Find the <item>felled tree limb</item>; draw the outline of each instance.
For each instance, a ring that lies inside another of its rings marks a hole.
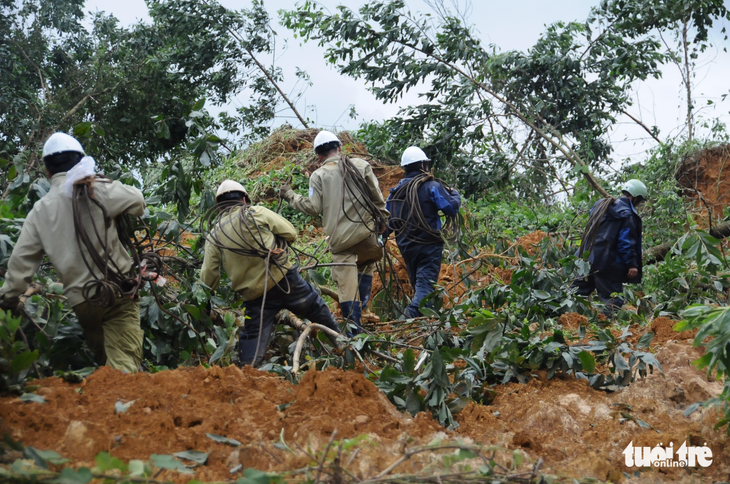
[[[330,297],[335,301],[339,303],[339,297],[338,293],[334,290],[328,287],[324,286],[319,286],[319,288],[321,292],[321,294],[326,295]]]
[[[673,243],[664,243],[648,249],[643,252],[644,264],[651,264],[663,261],[664,259],[671,249]],[[718,239],[722,239],[730,236],[730,221],[727,221],[715,226],[711,227],[709,231],[710,235]]]

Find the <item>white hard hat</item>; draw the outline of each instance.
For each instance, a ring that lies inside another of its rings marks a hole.
[[[248,196],[246,189],[239,183],[232,180],[224,180],[219,186],[216,195],[216,200],[220,195],[231,192],[237,192],[235,191],[242,192],[246,196]]]
[[[56,132],[50,136],[44,145],[42,155],[43,158],[52,155],[64,152],[76,152],[85,155],[85,153],[79,141],[67,134],[62,132]]]
[[[406,166],[415,163],[425,161],[431,161],[426,155],[420,148],[413,146],[407,148],[403,153],[401,159],[401,166]]]
[[[313,143],[313,148],[316,150],[318,147],[331,142],[336,142],[340,143],[339,138],[334,134],[330,132],[325,130],[321,130],[316,136]]]

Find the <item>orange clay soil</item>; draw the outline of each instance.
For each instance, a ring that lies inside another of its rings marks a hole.
[[[438,436],[521,450],[531,463],[544,458],[544,473],[632,482],[709,482],[726,480],[730,471],[730,441],[723,431],[712,430],[720,414],[715,410],[700,410],[685,418],[682,413],[691,403],[718,395],[722,387],[690,364],[702,353],[687,342],[663,332],[673,322],[656,319],[657,355],[666,375],[657,372],[613,394],[591,389],[585,382],[568,377],[546,380],[542,371],[526,384],[495,385],[496,397],[492,405],[469,404],[456,418],[461,427],[448,434],[425,412],[414,417],[398,412],[363,374],[334,369],[307,372],[298,386],[273,375],[248,368],[184,368],[151,374],[126,375],[105,367],[96,371],[81,384],[69,384],[57,378],[41,379],[37,393],[46,397],[46,404],[23,403],[16,397],[0,397],[0,431],[39,449],[55,450],[78,465],[92,466],[94,455],[105,450],[122,459],[148,459],[151,453],[166,454],[187,450],[210,452],[208,464],[197,469],[194,477],[201,480],[230,479],[229,469],[239,464],[270,472],[297,469],[312,463],[306,452],[312,455],[323,449],[336,429],[338,440],[367,434],[370,442],[345,453],[346,469],[361,478],[372,477],[396,460],[407,446],[426,444]],[[676,450],[685,440],[694,445],[708,444],[715,458],[711,468],[694,470],[664,469],[643,472],[640,478],[625,479],[622,472],[634,472],[625,467],[622,452],[630,441],[639,447],[673,443]],[[430,462],[426,453],[398,471],[415,473]],[[241,441],[241,447],[231,447],[211,441],[205,434],[212,433]],[[630,421],[620,422],[620,410],[646,422],[656,429],[645,429]],[[126,413],[114,414],[115,403],[135,400]],[[190,478],[166,470],[160,478],[182,482]],[[275,447],[282,434],[291,451]]]
[[[709,211],[713,221],[721,220],[723,216],[723,209],[730,204],[730,156],[729,145],[724,145],[696,152],[686,158],[680,165],[676,174],[676,178],[680,186],[684,187],[684,195],[691,200],[695,200],[696,207],[699,213],[697,222],[704,227],[708,226],[707,215]]]

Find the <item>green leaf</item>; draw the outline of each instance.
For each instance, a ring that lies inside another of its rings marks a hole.
[[[403,354],[403,360],[402,365],[404,375],[412,376],[414,372],[416,362],[415,355],[412,349],[408,348]]]
[[[90,122],[83,122],[74,126],[73,131],[74,136],[78,138],[83,138],[87,136],[91,131],[92,126]]]
[[[194,472],[187,467],[173,456],[171,455],[157,454],[153,454],[149,457],[151,461],[154,466],[162,469],[175,470],[181,473],[190,474]]]
[[[25,459],[34,460],[35,465],[43,469],[49,469],[49,466],[47,464],[47,459],[40,453],[42,452],[32,447],[28,446],[23,449],[23,456]],[[59,457],[61,455],[55,454]]]
[[[244,469],[243,471],[244,477],[239,478],[236,482],[236,484],[270,484],[271,480],[267,473],[259,470],[253,469]]]
[[[640,338],[637,343],[637,349],[648,348],[655,335],[655,333],[650,331],[645,333],[640,337]]]
[[[625,371],[629,371],[630,369],[624,357],[620,353],[618,350],[613,353],[613,359],[614,365],[617,370],[622,372]]]
[[[233,446],[240,446],[241,444],[239,441],[215,434],[210,433],[206,433],[206,436],[216,442],[225,444]]]
[[[43,396],[31,393],[23,393],[19,399],[23,402],[33,402],[43,404],[47,401],[46,400]]]
[[[62,470],[59,477],[56,481],[57,484],[86,484],[92,480],[92,475],[91,471],[87,468],[83,467],[77,470],[67,467]]]
[[[703,402],[696,402],[691,405],[683,412],[683,416],[688,417],[702,406],[703,406]]]
[[[13,358],[11,364],[11,371],[16,374],[30,367],[33,362],[37,360],[39,353],[37,349],[32,351],[24,351]]]
[[[186,311],[194,318],[199,321],[201,320],[202,316],[201,309],[196,306],[188,304],[187,304],[183,306]]]
[[[209,455],[210,454],[194,450],[189,450],[187,451],[178,452],[173,454],[176,457],[192,461],[200,465],[206,464]]]
[[[595,373],[596,365],[595,360],[592,354],[584,350],[579,352],[577,356],[580,360],[583,371],[589,373]]]
[[[128,466],[121,460],[115,457],[113,457],[107,452],[102,452],[96,455],[95,461],[97,466],[101,472],[105,472],[111,470],[119,470],[125,473],[128,471]]]
[[[128,468],[130,477],[142,477],[150,474],[147,469],[144,461],[135,459],[129,461]]]

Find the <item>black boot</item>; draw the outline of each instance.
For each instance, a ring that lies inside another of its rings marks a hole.
[[[370,298],[372,289],[372,285],[373,275],[367,275],[360,273],[362,274],[358,274],[359,282],[359,293],[361,304],[361,308],[362,312],[366,312]]]
[[[359,301],[349,301],[345,302],[340,302],[340,310],[341,308],[343,318],[352,322],[355,324],[356,328],[353,332],[348,329],[346,333],[348,337],[352,337],[357,334],[361,333],[361,305]]]

